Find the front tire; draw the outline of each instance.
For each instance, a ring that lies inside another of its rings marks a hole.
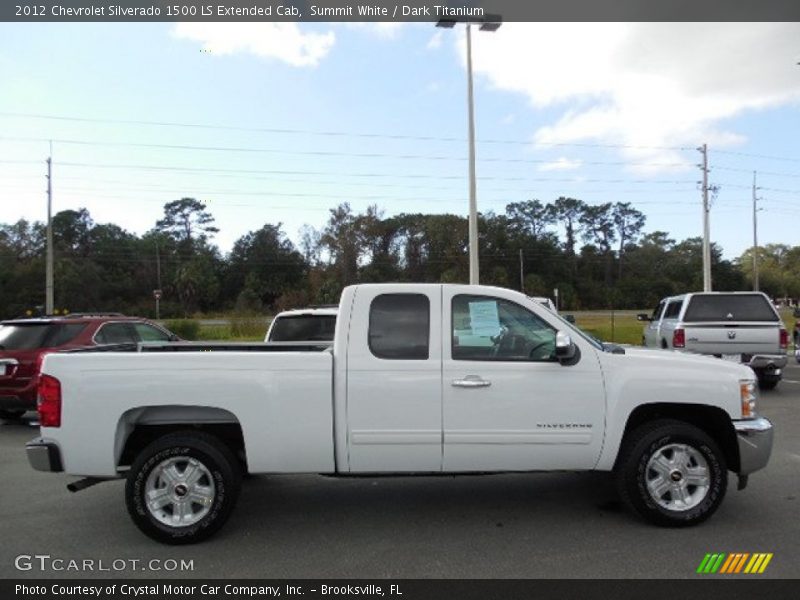
[[[620,496],[634,511],[650,522],[661,526],[678,527],[695,525],[709,518],[718,508],[724,498],[727,487],[727,469],[724,456],[715,442],[705,432],[694,426],[678,420],[664,419],[642,425],[628,436],[623,444],[617,469],[617,480]]]
[[[167,435],[154,441],[144,449],[134,462],[127,477],[125,493],[128,512],[138,528],[152,539],[169,544],[189,544],[199,542],[213,535],[228,519],[238,497],[241,478],[236,459],[228,448],[215,437],[199,432],[181,432]]]

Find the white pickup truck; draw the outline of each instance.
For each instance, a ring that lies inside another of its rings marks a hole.
[[[615,471],[622,498],[637,512],[655,524],[677,526],[698,523],[714,513],[726,493],[729,470],[738,474],[740,490],[752,472],[766,466],[772,448],[773,426],[755,413],[757,387],[752,370],[741,365],[686,354],[603,346],[543,306],[518,292],[492,287],[445,284],[378,284],[347,287],[341,296],[333,348],[270,345],[140,345],[137,352],[89,352],[47,355],[38,387],[41,436],[26,446],[32,467],[87,477],[69,485],[75,491],[106,479],[126,477],[126,503],[132,519],[145,534],[167,543],[191,543],[208,537],[223,524],[236,502],[242,473],[427,474],[565,470]]]

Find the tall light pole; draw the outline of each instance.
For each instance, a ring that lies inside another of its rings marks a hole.
[[[45,314],[52,315],[54,310],[54,268],[52,218],[52,142],[50,142],[50,154],[47,160],[47,219],[46,242],[46,283]]]
[[[467,70],[468,135],[469,161],[468,159],[469,183],[469,282],[475,286],[479,283],[479,251],[476,188],[475,141],[473,79],[472,65],[471,22],[466,21]],[[497,15],[492,15],[479,22],[479,29],[483,31],[494,32],[501,26],[501,18]],[[437,22],[437,27],[453,28],[457,21],[443,19]]]

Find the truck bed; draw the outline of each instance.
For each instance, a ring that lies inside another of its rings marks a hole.
[[[333,429],[333,355],[323,348],[303,349],[296,346],[284,348],[268,344],[212,344],[191,344],[142,345],[139,353],[132,350],[58,353],[47,356],[45,372],[59,379],[63,393],[62,427],[57,431],[67,473],[110,478],[118,474],[115,460],[123,449],[114,447],[118,432],[142,423],[157,424],[162,416],[174,412],[177,407],[197,407],[195,411],[212,410],[214,422],[239,424],[248,450],[248,471],[253,472],[334,472]],[[48,437],[48,428],[42,428],[42,437]]]

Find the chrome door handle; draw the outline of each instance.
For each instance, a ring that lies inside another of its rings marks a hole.
[[[465,377],[462,379],[457,379],[452,381],[452,386],[456,387],[473,388],[487,387],[491,385],[491,382],[483,379],[479,376],[470,375]]]

